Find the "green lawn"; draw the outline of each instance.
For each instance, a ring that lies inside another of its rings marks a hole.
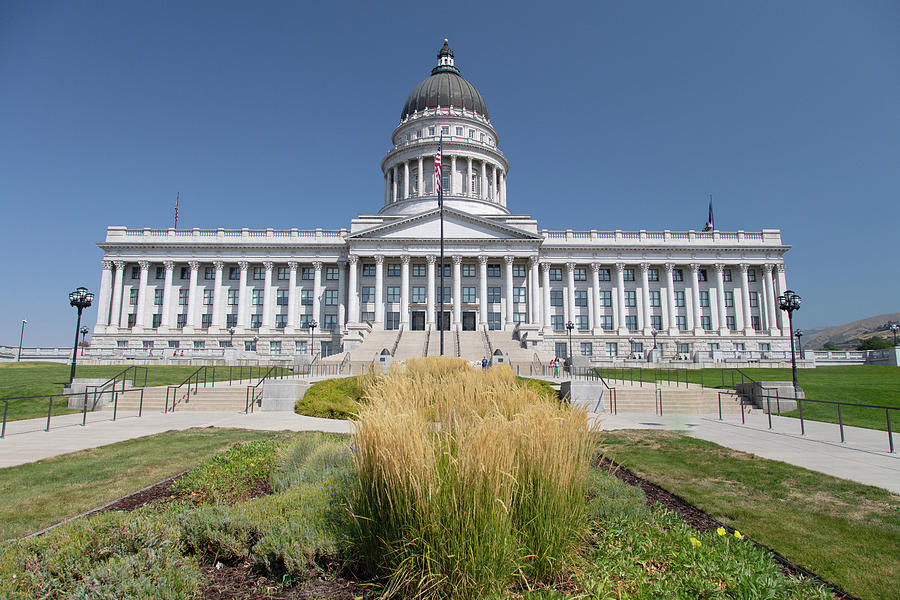
[[[42,362],[20,362],[16,363],[0,363],[0,401],[4,398],[48,395],[62,393],[64,385],[68,383],[70,372],[70,366],[62,363]],[[148,367],[146,386],[175,385],[180,384],[199,368],[195,366],[176,366],[161,365]],[[10,403],[7,416],[8,420],[15,420],[47,416],[48,401],[45,397],[26,400],[18,400]],[[85,365],[77,367],[76,378],[111,378],[131,365]],[[231,372],[227,366],[215,368],[215,381],[228,380],[230,376],[236,379],[241,375],[240,367],[232,367]],[[66,408],[66,399],[58,398],[54,400],[53,415],[65,414],[78,411]],[[253,377],[260,377],[260,372],[265,373],[266,368],[252,367]],[[244,367],[242,372],[245,379],[250,377],[251,367]],[[141,387],[144,383],[143,370],[135,384]],[[210,368],[207,372],[208,381],[213,380],[213,373]],[[0,412],[4,409],[0,403]]]
[[[168,432],[77,452],[23,465],[0,469],[0,540],[21,536],[101,505],[193,467],[237,442],[267,439],[283,439],[294,437],[295,433],[206,428]]]
[[[603,432],[601,446],[609,457],[641,476],[674,493],[726,524],[739,530],[857,597],[871,600],[895,598],[900,574],[900,497],[883,490],[839,479],[783,463],[764,459],[670,432],[638,431]]]
[[[857,366],[824,366],[813,369],[798,369],[798,383],[809,399],[896,407],[900,409],[900,367],[861,365]],[[740,383],[740,374],[731,369],[700,369],[692,370],[636,369],[600,369],[601,375],[606,378],[624,378],[629,380],[649,382],[657,380],[674,382],[687,380],[692,383],[702,383],[705,387],[732,388],[732,381]],[[844,424],[885,430],[885,410],[843,408]],[[809,402],[803,405],[803,416],[808,419],[836,423],[838,419],[836,406]],[[791,369],[750,368],[739,370],[755,381],[792,381]],[[900,430],[900,412],[892,411],[892,430]],[[784,416],[799,417],[799,411],[794,411]]]

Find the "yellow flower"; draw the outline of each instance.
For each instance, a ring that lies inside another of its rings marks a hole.
[[[717,529],[717,534],[720,536],[724,536],[728,533],[727,532],[724,528],[721,527]]]
[[[702,542],[696,538],[691,536],[690,541],[690,542],[694,547],[698,547],[702,546]]]
[[[743,535],[737,530],[735,530],[734,535],[734,537],[738,539],[742,539],[743,537]]]

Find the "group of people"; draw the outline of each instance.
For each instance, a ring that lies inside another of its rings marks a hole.
[[[568,372],[570,368],[569,360],[567,357],[564,361],[558,357],[554,357],[549,364],[550,370],[550,374],[555,377],[560,377],[560,366],[563,366],[565,372]]]

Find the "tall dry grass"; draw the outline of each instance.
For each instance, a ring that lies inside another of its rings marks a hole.
[[[365,399],[352,436],[358,477],[351,500],[357,526],[356,544],[362,565],[388,581],[386,597],[423,598],[475,598],[503,592],[519,578],[524,585],[551,578],[573,558],[586,527],[586,496],[591,433],[585,411],[569,409],[522,385],[509,367],[475,371],[462,360],[432,358],[407,361],[405,368],[393,367],[388,374],[368,374],[359,381]]]

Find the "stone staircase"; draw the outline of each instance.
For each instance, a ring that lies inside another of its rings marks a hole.
[[[412,358],[419,358],[423,356],[426,339],[426,331],[404,331],[402,336],[398,344],[394,357],[396,361]]]
[[[186,388],[179,389],[176,395],[175,410],[241,412],[245,410],[247,394],[247,387],[252,382],[244,381],[230,384],[224,383],[206,387],[199,387],[195,393],[192,388],[189,400],[186,395]],[[155,412],[163,412],[166,402],[167,386],[143,388],[142,413]],[[141,401],[141,388],[136,388],[119,394],[116,410],[117,415],[137,414]],[[112,412],[113,404],[110,400],[101,410]],[[172,407],[172,394],[169,393],[169,411]]]
[[[459,341],[460,357],[471,363],[476,361],[480,362],[483,357],[489,358],[490,354],[482,331],[458,331]]]
[[[646,384],[642,387],[630,385],[620,385],[610,382],[611,386],[616,388],[617,413],[630,413],[657,414],[661,407],[662,414],[717,414],[719,409],[718,403],[720,390],[708,388],[694,387],[690,388],[661,385]],[[737,396],[722,393],[722,414],[740,414],[741,408]],[[608,409],[608,398],[604,402]]]

